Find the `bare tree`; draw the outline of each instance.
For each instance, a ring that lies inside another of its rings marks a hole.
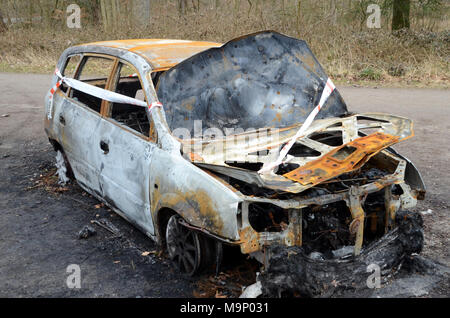
[[[235,0],[234,3],[234,16],[237,17],[241,6],[241,0]]]
[[[150,0],[133,0],[133,11],[132,13],[134,26],[141,28],[144,28],[148,26],[150,22]]]
[[[297,4],[296,17],[297,30],[298,32],[300,31],[301,15],[301,0],[298,0]]]
[[[196,0],[192,0],[192,6],[194,10],[194,11],[199,12],[200,8],[200,0],[194,1]]]
[[[335,25],[336,25],[337,21],[337,15],[336,0],[331,0],[331,6],[330,10],[331,8],[332,24]]]
[[[28,4],[28,19],[27,24],[28,22],[30,27],[31,27],[33,23],[33,14],[34,12],[33,1],[29,1]]]
[[[54,16],[57,10],[58,10],[59,0],[56,0],[55,3],[55,4],[50,14],[51,18],[51,24],[53,25],[55,22]]]
[[[178,12],[180,16],[184,16],[186,14],[187,6],[187,0],[178,0]]]
[[[106,0],[100,0],[101,10],[103,26],[105,30],[108,30],[109,28],[109,23],[108,14],[107,5],[108,5]]]
[[[108,31],[114,30],[119,27],[122,23],[121,9],[120,0],[100,0],[100,10],[101,12],[103,25],[105,30]],[[136,12],[140,12],[144,13],[141,6],[141,2],[149,2],[149,0],[135,0],[130,3],[127,2],[126,5],[130,5],[134,8],[137,8]],[[139,19],[140,15],[136,17],[133,11],[133,17]]]
[[[8,29],[6,24],[5,24],[2,12],[0,10],[0,33],[1,33],[7,30]]]
[[[393,3],[393,10],[392,27],[392,31],[399,30],[405,28],[409,28],[410,26],[410,0],[394,0]]]

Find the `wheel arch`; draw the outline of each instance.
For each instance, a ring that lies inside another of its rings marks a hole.
[[[52,138],[49,138],[49,141],[52,146],[54,150],[55,151],[59,151],[57,150],[64,152],[63,148],[59,143],[58,141]]]
[[[155,219],[155,232],[158,245],[163,249],[165,249],[165,245],[166,241],[165,237],[165,233],[168,222],[171,216],[176,214],[181,215],[172,209],[167,207],[162,207],[162,208],[158,210],[155,214],[156,218]]]
[[[71,179],[75,179],[75,176],[72,167],[62,146],[57,140],[50,138],[49,137],[49,141],[53,148],[55,152],[61,151],[66,165],[67,171],[67,176]]]
[[[193,221],[196,215],[195,209],[180,195],[175,193],[163,193],[165,194],[154,193],[154,195],[158,199],[153,200],[154,212],[152,216],[154,221],[155,232],[158,244],[162,244],[164,247],[165,237],[165,227],[167,224],[168,220],[173,214],[177,214],[181,216],[186,222],[191,223],[198,223]]]

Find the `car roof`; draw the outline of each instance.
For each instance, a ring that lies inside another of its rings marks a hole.
[[[115,48],[129,51],[139,55],[146,59],[152,66],[153,70],[161,70],[170,68],[176,65],[182,61],[200,52],[213,47],[219,47],[223,44],[212,42],[183,40],[161,39],[131,39],[129,40],[120,40],[96,42],[85,44],[83,45],[91,45]]]

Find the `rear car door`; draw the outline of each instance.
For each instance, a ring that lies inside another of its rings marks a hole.
[[[118,213],[145,230],[148,234],[153,235],[154,231],[150,210],[149,169],[153,150],[156,146],[149,136],[150,128],[150,123],[145,107],[119,103],[108,103],[105,112],[105,120],[102,121],[98,132],[103,144],[107,145],[107,151],[102,152],[99,181],[101,185],[104,199],[112,206],[118,209]],[[112,77],[110,89],[120,94],[145,101],[145,95],[136,69],[125,62],[118,62],[115,68],[115,72]]]
[[[102,192],[101,185],[98,180],[99,173],[101,165],[102,146],[99,134],[100,127],[102,120],[101,112],[103,100],[72,88],[68,87],[63,84],[60,89],[66,94],[63,105],[59,109],[59,113],[55,115],[55,119],[58,123],[60,130],[60,141],[71,165],[77,182],[83,187],[94,192],[100,196]],[[73,77],[84,82],[103,88],[107,87],[113,67],[116,60],[102,56],[90,55],[84,55]],[[65,69],[65,76],[69,76]]]

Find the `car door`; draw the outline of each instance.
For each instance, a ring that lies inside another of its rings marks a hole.
[[[154,231],[150,210],[150,201],[149,176],[152,153],[156,146],[149,138],[150,124],[145,107],[118,103],[109,103],[104,118],[99,128],[99,135],[106,148],[102,153],[99,179],[104,199],[119,211],[125,218],[143,228],[148,234],[153,235]],[[115,74],[112,78],[110,89],[123,95],[144,100],[145,96],[135,68],[123,62],[118,62]]]
[[[60,141],[70,163],[76,179],[79,184],[86,189],[100,196],[102,192],[98,177],[100,169],[101,149],[100,129],[102,120],[101,111],[103,100],[66,86],[62,84],[61,89],[66,95],[62,104],[55,114],[55,119],[58,123],[60,131]],[[84,55],[73,77],[87,83],[103,88],[105,88],[112,72],[115,61],[106,57]]]

